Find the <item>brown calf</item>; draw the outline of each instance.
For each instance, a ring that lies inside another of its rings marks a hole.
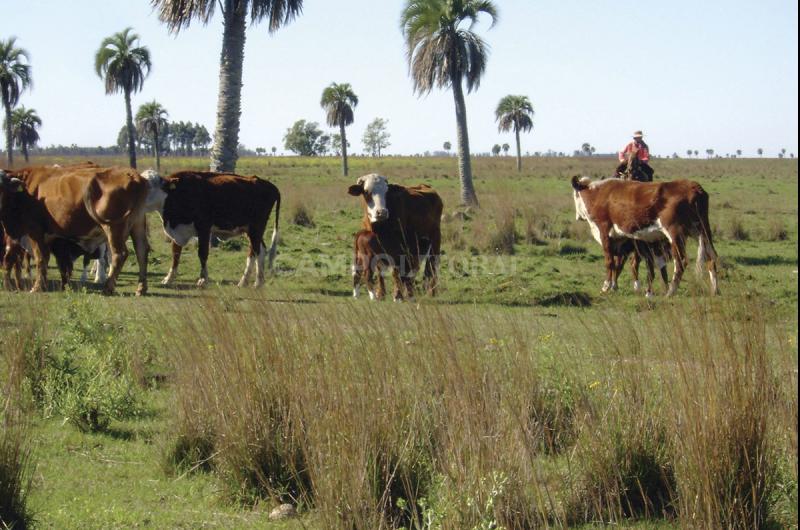
[[[353,297],[358,298],[361,284],[366,284],[370,300],[381,300],[385,293],[385,284],[383,276],[383,270],[387,264],[377,237],[373,232],[366,230],[361,230],[354,236],[354,257],[352,269],[353,287]],[[377,274],[378,287],[376,290],[374,278]]]

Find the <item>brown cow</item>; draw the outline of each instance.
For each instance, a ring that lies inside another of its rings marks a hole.
[[[440,225],[443,208],[442,200],[430,186],[422,185],[407,187],[388,183],[386,177],[376,174],[369,174],[359,178],[356,184],[349,187],[348,194],[362,198],[365,214],[363,220],[364,227],[376,234],[383,254],[391,260],[395,287],[395,300],[402,299],[400,286],[405,285],[408,297],[413,297],[413,280],[421,262],[425,261],[424,286],[432,296],[436,293],[441,245],[441,230]]]
[[[245,269],[238,286],[247,285],[254,263],[256,267],[255,287],[262,286],[264,279],[264,260],[268,253],[268,266],[271,271],[277,247],[280,205],[280,193],[276,186],[270,182],[254,176],[249,177],[226,173],[183,171],[162,178],[154,172],[148,171],[143,174],[163,191],[156,207],[161,213],[164,229],[172,241],[173,259],[171,269],[161,284],[169,284],[176,275],[183,247],[194,237],[198,237],[198,254],[201,265],[201,273],[197,283],[198,287],[204,286],[208,280],[207,264],[211,234],[230,235],[246,234],[250,245]],[[270,246],[268,252],[262,239],[273,207],[275,207],[275,223]]]
[[[611,241],[614,237],[628,238],[652,242],[666,238],[670,245],[675,268],[667,293],[669,297],[676,292],[686,265],[685,242],[687,237],[697,237],[699,245],[697,260],[698,271],[705,262],[709,274],[712,293],[718,294],[717,269],[717,254],[714,248],[708,217],[709,196],[698,183],[686,180],[660,183],[644,183],[611,179],[593,182],[589,179],[575,176],[572,181],[577,218],[587,221],[596,240],[603,246],[607,274],[602,291],[607,291],[613,287],[614,263]]]
[[[382,254],[383,252],[377,237],[372,231],[362,230],[356,233],[354,240],[354,259],[352,268],[353,288],[353,297],[358,299],[361,283],[366,284],[370,300],[381,300],[385,293],[385,284],[383,276],[383,269],[388,265]],[[375,289],[374,278],[377,274],[379,288]]]
[[[90,252],[108,240],[111,252],[111,270],[103,288],[105,294],[112,293],[122,266],[127,256],[126,240],[132,236],[139,266],[139,282],[136,295],[144,294],[148,288],[146,275],[148,246],[144,213],[150,190],[148,182],[133,170],[122,168],[49,168],[57,174],[48,176],[46,170],[37,170],[29,173],[25,181],[0,171],[0,219],[9,235],[17,240],[28,235],[38,272],[31,291],[39,291],[47,288],[46,275],[50,252],[49,246],[56,237],[69,240]]]
[[[11,279],[12,270],[13,270],[16,289],[20,291],[23,287],[21,270],[25,267],[28,278],[31,278],[30,265],[30,253],[28,253],[20,242],[5,234],[2,224],[0,224],[0,261],[5,272],[3,283],[6,290],[12,290]]]

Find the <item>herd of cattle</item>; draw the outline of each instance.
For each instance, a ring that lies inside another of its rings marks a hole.
[[[99,280],[104,282],[103,293],[112,293],[127,255],[127,239],[132,240],[139,269],[137,296],[147,292],[148,244],[146,214],[155,210],[161,215],[164,230],[172,243],[172,266],[162,282],[166,285],[175,279],[183,246],[197,237],[201,272],[197,284],[200,288],[208,282],[207,262],[211,237],[245,234],[250,244],[240,287],[248,284],[255,266],[254,287],[263,284],[266,268],[271,269],[277,248],[281,196],[274,184],[262,179],[225,173],[182,171],[163,177],[151,170],[140,173],[130,168],[102,167],[90,162],[66,166],[40,166],[0,171],[0,235],[4,243],[0,252],[5,271],[4,288],[12,289],[12,270],[17,290],[22,288],[21,268],[33,258],[36,268],[31,291],[46,290],[49,255],[55,256],[63,287],[69,285],[75,259],[84,255],[84,277],[88,259],[100,257]],[[698,183],[687,181],[644,183],[614,179],[595,181],[573,177],[572,182],[577,218],[587,221],[595,239],[602,245],[605,256],[606,276],[602,291],[615,289],[624,264],[630,256],[637,291],[639,262],[644,259],[648,270],[647,296],[651,296],[655,267],[659,268],[669,296],[675,293],[686,265],[685,240],[695,236],[699,243],[697,265],[707,267],[713,293],[717,293],[716,261],[708,219],[708,196]],[[394,299],[413,298],[415,276],[423,269],[423,287],[432,296],[436,292],[441,245],[442,199],[427,185],[407,187],[389,183],[385,176],[372,174],[360,177],[347,193],[360,198],[364,208],[363,229],[354,236],[353,293],[357,298],[361,284],[366,284],[371,299],[384,297],[384,275],[391,272],[394,282]],[[274,229],[269,247],[262,241],[273,207],[275,211]],[[668,282],[665,263],[672,258],[675,268],[672,280]]]

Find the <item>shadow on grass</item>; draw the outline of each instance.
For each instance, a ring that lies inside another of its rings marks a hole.
[[[736,256],[731,258],[736,264],[751,266],[759,266],[792,265],[796,266],[798,260],[775,255],[769,255],[767,256],[754,257],[752,256]]]

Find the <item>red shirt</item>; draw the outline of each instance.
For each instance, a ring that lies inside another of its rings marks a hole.
[[[635,146],[637,145],[635,139],[626,145],[622,151],[620,151],[618,156],[620,162],[624,162],[627,158],[627,154],[633,151]],[[638,159],[641,161],[646,163],[649,162],[649,151],[647,147],[643,145],[638,145]]]

